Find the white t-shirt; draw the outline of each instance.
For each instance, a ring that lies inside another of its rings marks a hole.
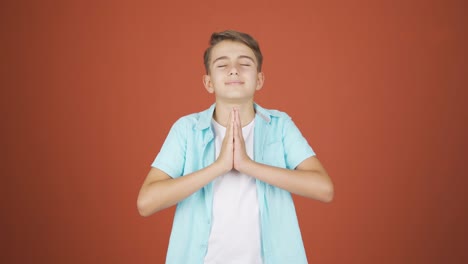
[[[213,218],[207,253],[205,257],[204,264],[262,264],[261,251],[260,228],[259,211],[256,187],[256,183],[254,178],[234,170],[232,170],[226,174],[214,179]],[[254,120],[250,123],[242,128],[246,149],[247,155],[253,159]],[[218,158],[226,130],[227,129],[212,119],[212,123],[215,134],[215,142],[216,156]]]

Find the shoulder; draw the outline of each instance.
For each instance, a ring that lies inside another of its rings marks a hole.
[[[183,116],[176,120],[175,124],[182,125],[187,125],[196,123],[199,119],[199,113],[192,113]]]
[[[292,118],[285,112],[279,110],[273,109],[267,109],[267,110],[269,113],[271,118],[277,118],[279,120],[287,120]]]
[[[298,132],[298,129],[293,120],[291,116],[285,112],[275,109],[271,109],[263,108],[257,105],[256,108],[258,113],[262,119],[268,123],[269,127],[275,131],[283,136]]]
[[[269,122],[276,122],[283,123],[288,121],[292,119],[286,112],[280,110],[264,108],[258,105],[255,105],[256,110],[259,115],[264,119]]]
[[[202,128],[208,127],[210,125],[213,111],[214,107],[209,107],[211,108],[199,112],[188,114],[179,118],[174,124],[173,126],[179,128],[189,129]]]

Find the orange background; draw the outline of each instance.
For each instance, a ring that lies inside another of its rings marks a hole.
[[[202,87],[203,66],[202,55],[211,33],[229,28],[248,32],[259,40],[265,59],[266,84],[255,100],[265,107],[280,109],[290,114],[315,150],[335,183],[336,197],[330,205],[295,196],[303,237],[310,263],[467,263],[466,169],[467,117],[467,6],[465,1],[209,1],[10,1],[1,3],[2,54],[1,65],[2,161],[1,238],[3,245],[0,263],[164,263],[174,207],[144,219],[137,213],[136,200],[139,189],[173,122],[181,116],[207,108],[214,100]]]

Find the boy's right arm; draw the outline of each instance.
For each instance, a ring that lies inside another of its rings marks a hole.
[[[137,201],[138,212],[143,216],[148,216],[154,213],[171,206],[186,198],[206,185],[217,177],[226,173],[233,168],[233,136],[232,113],[231,111],[225,137],[222,143],[220,154],[215,162],[204,168],[195,172],[177,178],[173,178],[161,170],[153,167],[148,174],[140,190]]]
[[[211,165],[193,173],[180,177],[174,179],[164,172],[156,168],[151,168],[141,188],[138,196],[137,205],[140,215],[144,216],[148,216],[152,214],[175,204],[189,196],[206,185],[218,176],[226,173],[221,164],[216,162]]]

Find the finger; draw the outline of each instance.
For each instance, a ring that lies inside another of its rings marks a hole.
[[[237,136],[240,143],[242,143],[243,142],[242,127],[241,123],[240,114],[239,110],[237,110]]]
[[[225,135],[223,140],[223,144],[228,144],[229,142],[230,133],[232,125],[231,125],[233,117],[232,113],[229,113],[228,120],[226,124],[226,130]]]
[[[228,132],[231,126],[231,124],[233,117],[232,110],[229,114],[228,119],[226,126],[226,131]]]
[[[228,136],[230,141],[232,142],[233,140],[234,121],[235,120],[234,109],[231,109],[231,111],[229,117],[227,131],[227,136]]]
[[[237,109],[235,109],[234,114],[235,118],[234,123],[235,130],[234,128],[234,137],[237,139],[239,139],[239,113]]]

